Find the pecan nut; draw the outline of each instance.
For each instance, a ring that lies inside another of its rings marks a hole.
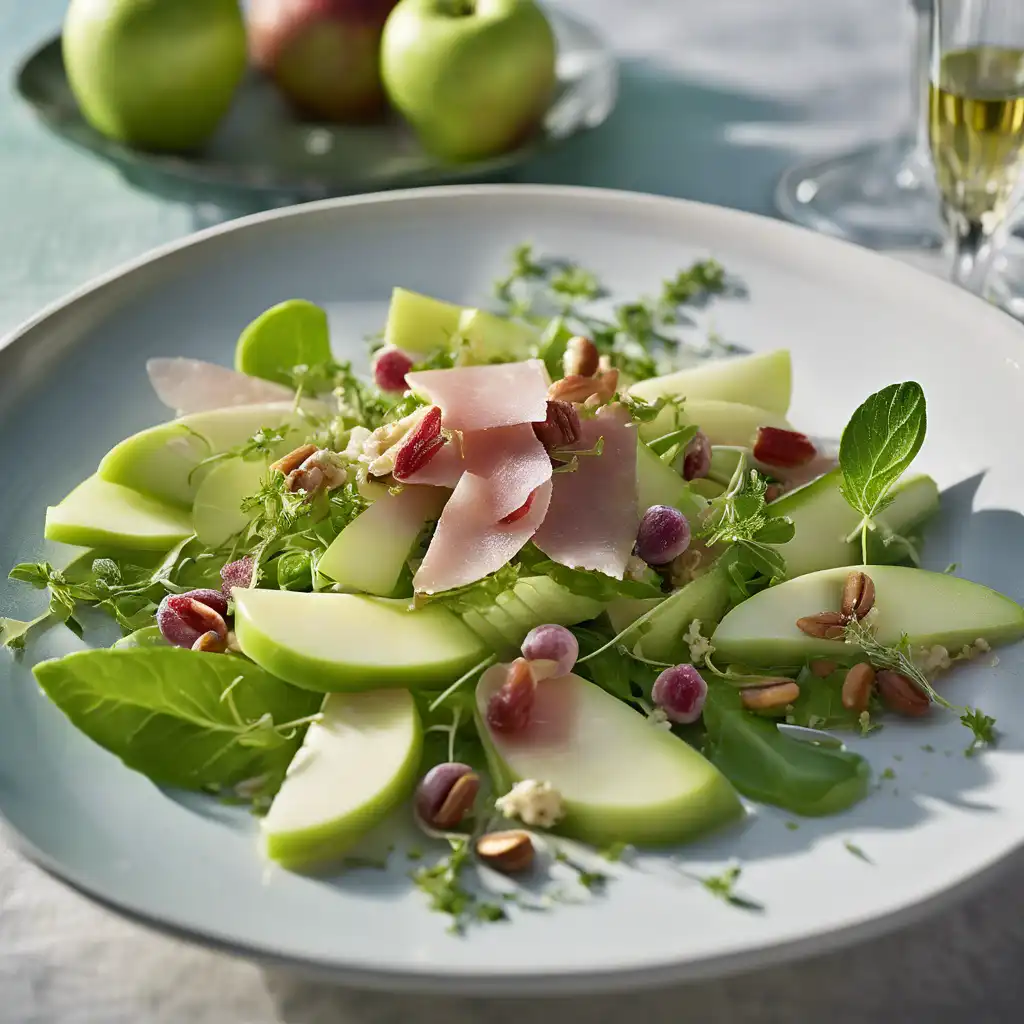
[[[564,373],[566,377],[578,376],[591,377],[598,372],[600,357],[597,348],[590,339],[582,336],[574,336],[567,342],[563,360]]]
[[[559,400],[547,400],[545,421],[532,424],[534,433],[548,451],[576,443],[580,439],[581,429],[578,411],[570,402]]]
[[[893,712],[908,717],[919,717],[928,713],[931,703],[929,696],[915,683],[908,677],[890,670],[882,670],[877,673],[876,680],[880,697],[887,708]]]
[[[859,663],[850,668],[845,677],[841,691],[841,700],[844,708],[859,713],[867,710],[871,695],[875,682],[875,672],[871,665],[866,663]]]
[[[841,613],[848,621],[855,618],[859,620],[864,618],[875,604],[875,586],[870,576],[860,571],[854,571],[848,574],[844,587],[841,606]]]
[[[452,829],[463,820],[472,808],[480,788],[480,778],[475,772],[469,772],[457,778],[433,816],[432,826],[442,830]]]
[[[199,652],[212,653],[223,653],[227,648],[227,636],[222,636],[216,630],[210,630],[200,635],[192,645],[191,650]]]
[[[756,711],[767,711],[778,710],[786,707],[798,699],[800,695],[800,687],[795,681],[776,682],[772,685],[743,689],[740,694],[742,704],[746,709]]]
[[[839,612],[821,612],[814,615],[801,618],[796,621],[797,628],[807,635],[820,639],[839,640],[844,636],[845,617]]]
[[[580,375],[568,376],[554,382],[550,387],[548,393],[549,400],[582,403],[596,394],[602,401],[610,401],[618,388],[618,369],[608,369],[589,377]]]
[[[527,870],[532,866],[535,852],[532,840],[527,832],[520,830],[510,830],[484,834],[477,840],[475,848],[477,856],[482,862],[499,871],[509,874],[519,873]]]
[[[317,451],[317,445],[309,443],[301,446],[293,450],[270,465],[272,471],[279,471],[286,477],[300,467],[303,462]]]

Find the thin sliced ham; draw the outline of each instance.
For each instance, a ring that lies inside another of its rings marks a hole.
[[[288,401],[294,397],[294,392],[285,386],[241,373],[225,367],[199,360],[178,357],[174,358],[152,358],[147,361],[146,368],[151,383],[160,401],[179,415],[202,412],[226,407]]]
[[[636,431],[627,411],[618,405],[604,407],[594,418],[581,421],[581,438],[572,448],[578,450],[591,449],[603,437],[603,450],[601,456],[580,456],[577,471],[557,474],[553,481],[553,492],[548,512],[534,539],[535,544],[553,560],[570,567],[596,570],[621,580],[635,543],[639,519],[636,492]]]
[[[547,481],[538,487],[528,514],[510,524],[501,524],[481,515],[481,510],[492,506],[494,501],[490,481],[466,471],[462,477],[442,513],[425,557],[414,577],[414,588],[421,593],[436,593],[473,583],[505,565],[531,538],[547,512],[552,492],[551,482]]]
[[[444,426],[449,429],[467,432],[541,421],[546,417],[548,378],[543,362],[535,359],[522,362],[414,372],[406,375],[407,386],[441,408]]]
[[[552,467],[549,455],[536,436],[529,423],[474,432],[464,435],[463,444],[465,452],[467,471],[489,480],[487,518],[497,522],[522,506],[540,485],[552,478]]]

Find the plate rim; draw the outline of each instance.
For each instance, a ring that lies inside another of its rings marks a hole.
[[[186,941],[247,959],[362,988],[397,991],[491,996],[579,994],[647,987],[727,975],[826,953],[906,926],[963,899],[994,880],[1022,858],[1024,837],[1011,847],[984,857],[977,871],[931,889],[880,914],[820,928],[769,946],[758,940],[752,944],[702,957],[611,969],[501,972],[445,970],[431,967],[347,966],[334,960],[315,960],[274,950],[270,943],[251,942],[206,931],[170,917],[152,914],[95,886],[30,841],[5,819],[0,808],[0,825],[14,848],[40,868],[86,898],[134,922]],[[262,212],[220,224],[167,243],[98,275],[50,304],[0,338],[0,376],[29,352],[35,336],[53,318],[73,312],[75,305],[128,280],[134,273],[208,240],[278,220],[307,217],[334,209],[468,196],[530,198],[648,210],[667,206],[678,215],[701,215],[799,243],[801,248],[878,270],[884,263],[887,273],[923,284],[970,312],[980,327],[972,343],[993,344],[983,330],[986,321],[1001,330],[1024,329],[1003,311],[931,275],[886,256],[770,217],[694,201],[642,193],[577,186],[525,185],[447,185],[327,199]]]

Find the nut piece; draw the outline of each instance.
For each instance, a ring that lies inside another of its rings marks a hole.
[[[826,659],[812,659],[809,663],[809,668],[816,677],[821,678],[826,678],[832,674],[839,666],[836,662]]]
[[[535,850],[529,834],[520,830],[510,830],[485,834],[478,839],[475,847],[477,856],[487,865],[503,873],[512,874],[526,871],[532,866]]]
[[[200,652],[213,653],[223,653],[227,648],[227,636],[222,637],[218,632],[211,630],[200,635],[192,646],[191,650]],[[233,636],[233,634],[228,634],[228,636]]]
[[[546,408],[546,417],[544,421],[533,424],[534,433],[548,451],[576,443],[580,437],[580,425],[579,414],[571,403],[559,400],[548,400]]]
[[[806,435],[794,431],[762,425],[758,430],[753,449],[753,459],[766,465],[788,468],[794,468],[810,462],[817,454],[816,448]]]
[[[875,672],[871,665],[866,663],[860,663],[855,665],[848,671],[844,680],[841,692],[841,698],[844,708],[859,713],[867,710],[875,680]]]
[[[324,484],[324,476],[321,470],[315,466],[309,469],[297,468],[289,472],[286,476],[285,486],[290,493],[305,492],[309,495],[313,495],[321,489]]]
[[[444,830],[451,829],[458,825],[471,810],[480,787],[480,777],[475,773],[468,773],[458,778],[452,786],[441,805],[435,813],[432,824],[437,828]]]
[[[841,608],[841,613],[848,621],[854,617],[859,620],[864,618],[874,605],[875,597],[875,586],[870,576],[860,571],[854,571],[848,574],[844,587]]]
[[[566,377],[579,376],[590,377],[597,373],[599,366],[599,354],[597,348],[591,340],[582,336],[574,336],[567,342],[563,360],[564,373]]]
[[[607,371],[602,371],[593,376],[572,375],[554,382],[550,387],[548,393],[548,400],[582,403],[595,394],[604,401],[610,401],[618,388],[618,369],[611,369]]]
[[[800,686],[791,680],[784,683],[776,683],[772,685],[742,690],[740,694],[742,703],[745,708],[756,711],[781,709],[791,704],[799,698]]]
[[[877,673],[876,680],[880,696],[886,707],[893,712],[908,717],[921,717],[929,712],[931,704],[930,698],[914,682],[904,675],[888,670],[882,670]]]
[[[796,621],[796,626],[804,633],[815,638],[833,640],[838,640],[843,637],[845,620],[842,614],[835,612],[820,612],[815,615],[801,618]]]
[[[269,468],[280,472],[286,477],[296,469],[317,450],[317,446],[313,444],[304,444],[271,464]]]

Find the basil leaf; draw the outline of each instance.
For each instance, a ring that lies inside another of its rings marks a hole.
[[[810,728],[823,729],[842,729],[858,731],[860,726],[859,712],[845,708],[842,703],[842,686],[848,667],[841,667],[826,678],[819,678],[806,666],[796,678],[800,688],[800,696],[793,704],[792,711],[785,719],[789,723]]]
[[[0,647],[8,647],[14,650],[20,650],[24,648],[27,634],[32,626],[33,622],[0,617]]]
[[[750,798],[779,806],[799,814],[815,816],[836,813],[863,799],[869,790],[870,769],[863,757],[841,748],[819,746],[793,739],[779,732],[773,720],[759,717],[743,709],[738,691],[727,684],[709,679],[709,690],[703,713],[707,739],[704,753],[741,793]]]
[[[923,390],[919,384],[913,381],[891,385],[872,395],[855,411],[843,432],[840,445],[839,462],[843,477],[842,492],[847,502],[865,517],[871,519],[886,506],[888,492],[908,467],[922,446],[927,428],[926,402]]]
[[[36,665],[34,671],[38,684],[79,730],[133,768],[158,783],[192,789],[225,786],[266,775],[279,783],[302,738],[303,729],[288,725],[316,712],[323,696],[291,687],[245,659],[230,655],[200,653],[174,647],[143,647],[82,651]]]

